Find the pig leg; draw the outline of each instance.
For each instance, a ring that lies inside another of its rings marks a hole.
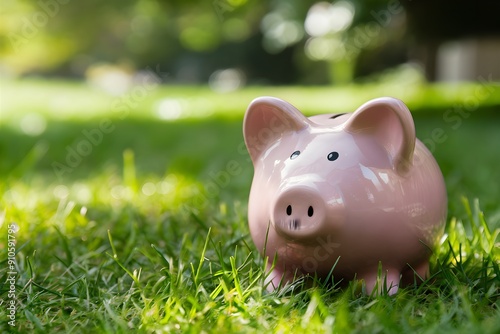
[[[271,264],[268,264],[266,270],[267,273],[271,273],[266,277],[265,284],[267,292],[272,292],[278,289],[278,288],[282,288],[294,280],[294,275],[293,275],[286,271],[281,267],[276,266],[274,269]]]
[[[429,268],[429,262],[430,261],[426,260],[424,261],[414,268],[415,269],[415,273],[423,279],[427,279],[430,275]],[[410,269],[412,272],[413,274],[413,270]]]
[[[398,291],[400,280],[400,271],[396,269],[388,269],[384,270],[385,274],[381,277],[378,276],[378,269],[377,269],[359,277],[365,280],[366,290],[367,294],[371,294],[376,287],[379,294],[386,289],[389,295],[394,295]],[[384,288],[384,283],[387,285]]]
[[[419,284],[421,283],[430,276],[429,269],[429,262],[430,261],[426,260],[415,266],[407,268],[403,273],[402,278],[403,283],[405,286],[415,284]]]

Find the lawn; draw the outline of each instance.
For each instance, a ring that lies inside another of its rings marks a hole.
[[[248,333],[286,332],[329,333],[500,333],[500,257],[498,236],[500,232],[500,86],[496,84],[426,85],[416,84],[359,85],[340,88],[320,87],[250,87],[233,93],[217,94],[204,87],[163,86],[150,91],[131,90],[126,96],[114,97],[79,82],[26,81],[1,82],[0,157],[0,332],[151,333]],[[395,296],[362,294],[359,281],[340,286],[334,277],[329,282],[299,282],[282,291],[268,294],[264,289],[265,260],[260,258],[250,238],[246,219],[247,201],[253,170],[242,141],[242,117],[247,104],[259,95],[273,95],[289,100],[308,115],[325,112],[351,111],[370,98],[391,94],[404,100],[413,112],[418,136],[432,150],[444,173],[449,199],[448,221],[444,237],[432,257],[432,277],[421,285],[402,289]],[[15,256],[9,255],[10,248],[15,248]]]

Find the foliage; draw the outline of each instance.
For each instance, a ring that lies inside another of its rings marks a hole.
[[[304,23],[311,7],[316,1],[215,0],[211,1],[183,1],[159,0],[155,1],[117,0],[104,1],[90,0],[83,2],[55,0],[31,0],[17,1],[7,0],[2,7],[2,21],[0,25],[0,54],[5,71],[15,75],[37,73],[81,77],[96,64],[111,63],[126,69],[139,70],[154,65],[170,71],[178,81],[205,81],[213,71],[222,68],[236,67],[242,69],[251,80],[267,80],[280,83],[289,83],[299,78],[305,82],[330,81],[352,75],[353,67],[358,56],[363,50],[377,47],[388,42],[401,41],[402,28],[389,26],[389,21],[398,22],[391,17],[402,13],[403,7],[398,2],[393,14],[387,2],[379,0],[364,2],[358,0],[333,2],[335,6],[344,8],[343,14],[348,16],[346,27],[318,37],[315,43],[308,43],[308,35],[304,28]],[[325,71],[325,62],[334,64],[330,71]],[[312,53],[307,51],[312,44],[316,45]],[[374,30],[376,34],[366,33],[367,29]],[[337,21],[343,17],[334,17],[330,20]],[[324,14],[329,12],[325,7]]]

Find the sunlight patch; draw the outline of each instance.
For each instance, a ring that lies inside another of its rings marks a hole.
[[[46,129],[46,122],[45,118],[41,115],[37,113],[29,113],[22,117],[20,124],[20,128],[23,133],[30,136],[37,136],[43,133]]]
[[[54,188],[53,193],[54,196],[59,199],[63,199],[67,197],[68,197],[69,193],[68,187],[67,187],[64,185],[59,185]]]
[[[205,118],[211,116],[214,112],[213,103],[209,100],[205,98],[166,98],[157,102],[154,111],[158,118],[168,121],[174,121],[179,119],[194,118]]]
[[[111,190],[111,196],[115,199],[132,199],[133,197],[133,191],[128,187],[126,187],[122,185],[115,185]]]
[[[157,108],[156,112],[160,119],[169,120],[176,120],[181,116],[184,109],[185,104],[184,100],[180,99],[168,98],[169,99],[164,99],[159,102]]]
[[[76,198],[79,203],[88,203],[91,201],[92,197],[92,192],[90,188],[84,184],[82,183],[78,183],[74,185],[73,185],[71,191],[75,194]]]
[[[240,88],[244,85],[245,81],[245,76],[243,72],[237,69],[230,68],[228,69],[218,70],[213,73],[212,74],[209,79],[209,87],[214,91],[220,93],[227,93],[232,92]]]
[[[147,196],[152,196],[156,191],[156,186],[155,184],[151,182],[146,182],[142,187],[142,193]]]

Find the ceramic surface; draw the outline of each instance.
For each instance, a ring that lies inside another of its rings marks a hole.
[[[428,261],[433,247],[441,235],[447,212],[447,196],[442,174],[432,154],[415,136],[415,129],[411,114],[402,101],[392,98],[380,98],[369,101],[352,113],[306,117],[289,103],[273,97],[259,97],[250,104],[245,115],[243,130],[246,144],[254,166],[254,175],[249,200],[248,220],[253,241],[260,252],[271,260],[277,255],[277,260],[268,286],[271,290],[290,282],[299,275],[310,274],[325,278],[333,268],[334,279],[363,279],[368,293],[377,287],[377,275],[380,264],[390,294],[396,293],[402,279],[413,283],[417,273],[422,279],[428,275]]]

